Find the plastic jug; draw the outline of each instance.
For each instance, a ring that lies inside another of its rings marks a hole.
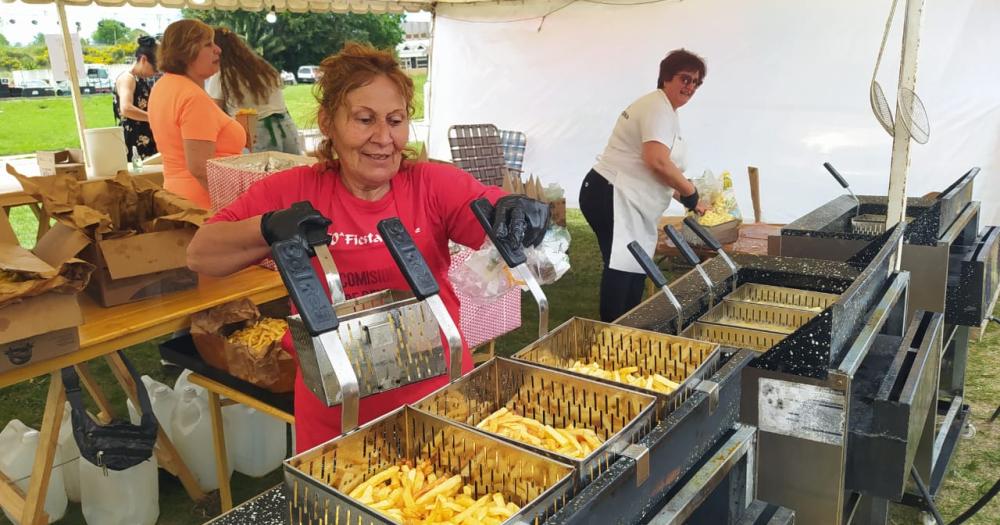
[[[206,389],[189,381],[189,376],[193,373],[189,370],[184,370],[175,382],[173,389],[177,396],[178,401],[182,393],[186,387],[194,388],[198,396],[208,402],[208,393]]]
[[[208,403],[201,397],[193,387],[188,386],[183,389],[174,413],[172,423],[172,439],[183,460],[193,473],[202,489],[207,491],[218,489],[219,483],[216,473],[216,462]],[[233,470],[232,462],[228,462],[229,466],[227,475],[231,475]]]
[[[83,458],[78,461],[81,481],[81,508],[87,524],[116,525],[155,525],[159,514],[158,495],[158,477],[156,456],[152,455],[150,459],[123,471],[104,470]]]
[[[268,415],[243,405],[235,405],[227,407],[229,417],[225,419],[225,430],[228,454],[236,471],[252,477],[261,477],[280,467],[286,452],[286,440],[285,423]]]
[[[66,401],[59,432],[58,446],[53,469],[61,469],[68,501],[80,502],[80,490],[79,463],[80,452],[72,432],[71,411],[70,405]]]
[[[39,442],[39,432],[24,425],[21,421],[14,419],[9,422],[0,434],[0,470],[10,479],[15,481],[17,486],[23,491],[27,490],[29,483],[36,452]],[[64,516],[67,506],[67,500],[62,473],[62,469],[54,469],[50,477],[46,493],[44,510],[48,515],[50,523],[60,519]],[[4,513],[11,522],[18,525],[20,516],[16,519],[5,511]]]
[[[153,410],[154,415],[169,439],[173,442],[171,424],[173,415],[177,402],[178,394],[168,386],[153,379],[147,375],[143,375],[141,379],[147,390]],[[137,426],[140,422],[140,416],[139,412],[130,399],[127,399],[127,406],[131,423]]]

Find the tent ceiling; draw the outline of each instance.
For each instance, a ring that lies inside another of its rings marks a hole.
[[[408,11],[432,10],[435,3],[470,3],[465,0],[438,0],[434,2],[427,0],[62,0],[63,4],[69,6],[80,6],[95,5],[109,7],[129,5],[137,7],[149,7],[160,6],[170,8],[180,8],[258,11],[271,9],[272,4],[277,11],[283,11],[299,13],[311,12],[318,13],[330,12],[383,13],[400,13]],[[55,0],[2,0],[3,4],[18,1],[29,4],[52,4]]]

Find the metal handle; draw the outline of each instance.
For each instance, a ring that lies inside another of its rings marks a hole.
[[[684,224],[690,228],[712,251],[720,251],[722,248],[721,244],[700,224],[694,218],[689,216],[684,218]]]
[[[687,263],[693,266],[698,266],[701,262],[701,260],[683,237],[672,225],[665,225],[663,229]]]
[[[637,241],[632,241],[627,246],[628,249],[647,275],[653,282],[656,286],[661,288],[667,285],[667,280],[659,268],[642,248]]]
[[[824,162],[823,165],[827,170],[837,181],[844,189],[849,189],[849,185],[845,178],[828,162]]]
[[[488,236],[496,247],[501,256],[509,267],[513,268],[526,262],[526,257],[523,250],[520,246],[511,247],[505,242],[498,240],[492,225],[491,220],[494,209],[487,199],[481,198],[472,202],[470,206],[473,213],[482,226]]]
[[[339,323],[329,298],[326,294],[318,277],[311,264],[306,241],[300,234],[295,237],[275,242],[271,247],[271,253],[279,272],[292,300],[299,312],[308,333],[314,337],[337,329]]]
[[[398,218],[394,217],[379,221],[377,228],[383,240],[417,298],[426,302],[445,336],[449,349],[449,374],[452,381],[461,377],[463,360],[463,346],[460,332],[453,319],[439,296],[440,288],[426,262],[409,233]]]
[[[415,295],[420,301],[439,293],[440,289],[438,284],[422,255],[417,248],[412,238],[398,218],[394,217],[379,221],[377,228],[387,248],[400,269]]]

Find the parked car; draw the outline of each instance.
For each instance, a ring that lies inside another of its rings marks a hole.
[[[55,96],[55,91],[53,87],[44,81],[38,80],[31,80],[23,83],[21,87],[22,89],[21,94],[25,97]]]
[[[86,74],[87,84],[94,89],[98,93],[111,93],[112,89],[112,83],[107,69],[101,66],[88,65],[86,68]]]
[[[57,82],[55,93],[58,96],[67,96],[71,95],[70,83],[66,80]],[[80,93],[85,94],[92,94],[96,92],[96,89],[88,84],[79,86]]]
[[[297,84],[296,76],[292,73],[287,71],[281,71],[280,74],[283,84],[288,85],[293,85]]]
[[[312,65],[299,66],[297,73],[298,81],[301,83],[314,83],[322,74],[318,66]]]

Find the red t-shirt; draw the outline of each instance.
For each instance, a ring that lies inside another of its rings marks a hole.
[[[485,197],[494,202],[505,193],[500,188],[485,186],[460,169],[445,164],[417,163],[403,167],[391,181],[391,188],[386,196],[374,202],[362,200],[351,194],[341,182],[337,170],[324,164],[296,168],[276,174],[253,185],[246,193],[214,216],[209,222],[243,220],[270,211],[288,208],[295,202],[307,200],[321,213],[332,221],[329,231],[332,236],[330,249],[340,274],[346,296],[351,298],[386,289],[409,290],[408,285],[379,236],[376,225],[383,218],[398,217],[410,233],[440,286],[440,296],[455,322],[459,325],[459,302],[448,278],[450,262],[448,240],[476,249],[484,242],[485,233],[468,206],[476,198]],[[339,406],[329,408],[306,387],[297,373],[295,388],[296,449],[304,451],[339,435],[341,431],[341,411]],[[370,421],[404,404],[418,400],[447,383],[449,377],[444,375],[364,398],[360,401],[359,422]],[[463,374],[472,369],[472,358],[468,348],[463,344]],[[292,352],[290,338],[286,335],[283,345]],[[312,261],[318,273],[323,276],[317,262]]]

